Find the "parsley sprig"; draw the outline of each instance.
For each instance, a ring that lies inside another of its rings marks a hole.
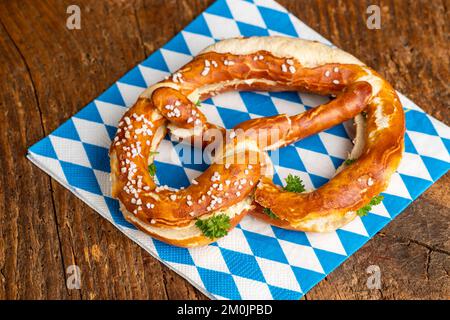
[[[305,191],[305,187],[303,183],[303,182],[299,176],[295,176],[291,174],[289,174],[285,180],[286,182],[286,186],[283,188],[285,191],[292,192],[300,193]]]
[[[215,239],[220,238],[226,235],[231,226],[230,223],[230,217],[225,214],[219,214],[206,219],[198,219],[195,224],[202,232],[205,236],[211,239]]]
[[[279,219],[279,217],[278,216],[274,214],[272,210],[268,208],[263,208],[263,213],[269,216],[270,218],[275,219]]]
[[[148,169],[149,173],[151,176],[155,176],[156,172],[156,167],[154,163],[150,163],[152,164],[148,165]]]
[[[148,171],[151,176],[155,176],[156,172],[156,167],[154,163],[152,163],[148,165]],[[156,151],[150,151],[149,156],[152,157],[160,153]]]
[[[368,204],[357,210],[357,215],[361,217],[364,216],[366,216],[372,208],[372,207],[377,205],[381,203],[384,198],[382,195],[378,195],[378,196],[373,197]]]
[[[304,185],[303,182],[300,177],[289,174],[285,180],[287,185],[283,188],[285,191],[299,193],[303,192],[306,190]],[[279,217],[275,214],[274,214],[272,210],[268,208],[263,208],[263,212],[271,218],[274,219],[279,219]]]
[[[201,102],[202,101],[198,100],[195,102],[195,106],[197,107],[201,107],[202,105],[201,106]]]
[[[347,159],[343,162],[346,163],[344,164],[348,166],[354,163],[355,161],[356,163],[356,159]]]

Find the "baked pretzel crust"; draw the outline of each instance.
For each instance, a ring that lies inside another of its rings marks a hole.
[[[298,230],[323,232],[336,229],[354,218],[357,210],[386,188],[392,174],[399,164],[403,150],[404,116],[400,102],[393,88],[375,72],[347,53],[316,42],[280,37],[254,37],[250,38],[223,40],[209,47],[169,78],[148,88],[124,115],[110,149],[113,196],[119,199],[124,217],[143,231],[163,241],[180,246],[193,246],[204,245],[216,240],[205,237],[194,225],[197,219],[224,213],[230,217],[232,228],[249,212],[276,226]],[[207,122],[207,118],[196,105],[198,101],[229,90],[298,91],[337,96],[335,100],[296,116],[281,115],[251,120],[237,126],[233,129],[244,133],[244,141],[241,145],[235,138],[223,146],[225,151],[230,143],[234,148],[232,153],[223,152],[209,168],[186,189],[176,190],[156,186],[146,167],[153,162],[153,155],[168,129],[177,137],[195,137],[212,128],[219,128],[225,136],[225,130]],[[358,159],[356,163],[340,169],[338,174],[325,185],[315,191],[299,194],[281,191],[264,173],[267,166],[264,151],[281,147],[355,117],[358,134],[351,158]],[[228,163],[227,159],[239,155],[256,158],[256,162]],[[262,213],[259,205],[270,208],[280,219],[273,219]],[[280,134],[274,138],[261,139],[261,133],[276,129]],[[367,119],[356,115],[366,108]]]

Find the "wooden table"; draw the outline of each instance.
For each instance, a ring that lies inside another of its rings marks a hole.
[[[166,42],[209,5],[211,1],[183,1],[15,0],[0,0],[0,167],[2,172],[0,183],[0,298],[63,299],[206,299],[203,295],[184,280],[148,254],[67,190],[25,158],[27,148],[47,135],[112,84],[124,73]],[[398,89],[435,117],[449,124],[449,47],[448,0],[397,0],[373,1],[285,0],[280,2],[301,19],[339,46],[355,55],[379,71]],[[449,173],[417,200],[400,216],[306,295],[305,299],[363,299],[450,298],[450,244],[449,233],[450,210]],[[381,30],[366,29],[366,7],[373,3],[379,4],[382,10]],[[66,286],[66,268],[74,263],[81,268],[82,290],[69,290]],[[67,7],[74,2],[81,8],[81,30],[66,29]],[[368,290],[366,268],[374,264],[381,268],[382,290]]]

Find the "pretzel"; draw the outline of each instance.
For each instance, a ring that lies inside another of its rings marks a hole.
[[[195,225],[196,219],[200,217],[206,218],[215,215],[225,215],[229,217],[230,229],[237,224],[251,207],[251,199],[247,196],[254,188],[260,177],[260,166],[258,161],[252,166],[245,163],[235,164],[227,159],[235,154],[224,156],[225,160],[221,163],[214,163],[186,189],[175,190],[164,186],[157,186],[147,171],[147,165],[153,162],[152,154],[157,148],[166,131],[166,121],[147,99],[139,99],[137,103],[127,112],[124,118],[119,124],[119,131],[110,152],[113,189],[113,196],[118,198],[120,202],[120,208],[126,220],[134,224],[140,229],[156,238],[174,245],[186,247],[204,245],[215,240],[204,236]],[[248,159],[253,154],[259,155],[258,149],[254,148],[256,152],[245,145],[237,147],[237,154],[243,153]],[[154,129],[145,129],[146,135],[140,133],[143,125]]]
[[[119,199],[121,211],[126,219],[148,234],[171,244],[188,247],[204,245],[217,240],[216,236],[203,234],[197,222],[225,215],[229,221],[226,232],[230,230],[249,212],[273,224],[294,229],[304,229],[306,220],[311,231],[324,231],[353,219],[347,212],[365,204],[371,196],[380,192],[397,166],[401,156],[404,126],[403,112],[394,90],[373,71],[345,52],[315,42],[279,37],[254,37],[243,39],[227,39],[210,46],[169,78],[150,87],[141,94],[137,101],[125,114],[119,123],[118,130],[110,149],[113,196]],[[361,157],[351,168],[345,168],[325,186],[306,195],[282,192],[270,182],[266,150],[274,150],[356,116],[357,132],[356,144],[351,154],[352,158]],[[280,115],[252,120],[240,124],[229,134],[225,135],[225,130],[207,122],[206,118],[197,106],[197,102],[216,94],[230,90],[303,91],[321,94],[333,94],[338,97],[329,103],[295,116]],[[156,186],[146,167],[153,162],[153,155],[168,129],[173,135],[184,138],[200,136],[209,129],[217,129],[229,139],[220,147],[213,164],[186,189],[176,190]],[[372,183],[364,188],[349,179],[352,171],[360,178],[367,175]],[[370,133],[362,145],[363,117],[358,115],[367,105],[367,128]],[[333,194],[326,187],[334,184],[342,187],[347,183],[352,186],[350,194],[344,189]],[[263,214],[253,199],[259,204],[272,210],[279,217],[274,220]],[[278,131],[277,137],[260,137],[274,128]],[[308,197],[320,199],[308,206]],[[374,159],[381,160],[371,168],[369,162]],[[243,156],[244,161],[233,163],[234,158]],[[331,212],[328,207],[343,203]],[[237,131],[243,132],[243,138],[236,138]]]

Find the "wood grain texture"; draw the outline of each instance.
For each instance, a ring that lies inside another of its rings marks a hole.
[[[170,39],[209,5],[211,1],[118,0],[110,1],[76,0],[82,11],[82,29],[70,31],[66,27],[66,9],[73,1],[0,0],[0,124],[0,164],[3,173],[0,180],[0,299],[50,299],[206,299],[202,294],[127,238],[76,197],[25,159],[27,148],[48,134],[113,83],[128,70]],[[306,23],[342,48],[352,53],[383,74],[397,89],[411,98],[432,115],[449,124],[449,32],[447,0],[393,0],[377,1],[349,0],[285,0],[280,2]],[[449,237],[450,205],[450,177],[446,174],[386,228],[306,295],[305,299],[387,299],[428,298],[445,299],[450,296],[450,242]],[[369,4],[379,4],[382,9],[382,30],[368,30],[365,25],[366,9]],[[382,290],[366,290],[366,268],[372,264],[380,265],[382,273]],[[66,267],[74,263],[81,268],[81,290],[67,290],[66,285]]]

